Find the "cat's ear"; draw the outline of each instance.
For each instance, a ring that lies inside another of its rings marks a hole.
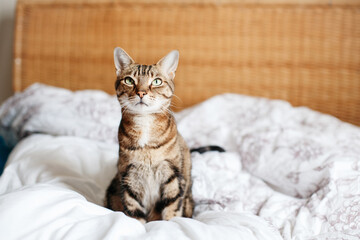
[[[116,47],[114,50],[114,61],[116,69],[116,72],[118,76],[123,69],[127,68],[130,64],[134,63],[134,60],[122,49],[120,47]]]
[[[175,72],[177,68],[179,59],[179,53],[177,50],[173,50],[160,60],[157,64],[161,69],[162,71],[172,78],[176,77],[175,76]]]

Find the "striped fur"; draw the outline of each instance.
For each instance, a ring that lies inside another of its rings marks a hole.
[[[117,79],[115,84],[117,96],[122,108],[122,118],[120,123],[118,135],[119,143],[119,150],[118,171],[107,190],[105,202],[105,206],[116,211],[122,211],[129,216],[136,218],[143,222],[162,219],[167,220],[177,216],[191,217],[194,207],[191,191],[191,163],[189,150],[180,134],[178,133],[174,117],[169,109],[174,91],[174,79],[178,58],[178,53],[173,51],[154,65],[137,65],[122,49],[116,48],[115,53],[115,64],[117,72]],[[155,79],[159,79],[163,82],[159,85],[152,84]]]

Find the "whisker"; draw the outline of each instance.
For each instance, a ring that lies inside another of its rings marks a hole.
[[[179,109],[183,108],[174,104],[171,104],[170,107],[178,109]]]
[[[177,98],[182,104],[183,102],[180,97],[179,97],[175,94],[172,95]]]
[[[126,102],[122,103],[121,102],[121,106],[123,110],[123,113],[121,114],[125,114],[129,109],[130,104]]]

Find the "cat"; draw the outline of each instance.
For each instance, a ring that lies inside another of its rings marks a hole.
[[[114,51],[114,59],[117,78],[115,84],[116,94],[122,110],[122,117],[118,131],[119,151],[119,157],[117,167],[118,172],[111,182],[106,192],[105,201],[105,207],[117,211],[122,211],[127,215],[137,219],[143,223],[155,220],[169,220],[174,217],[192,217],[194,206],[191,189],[192,184],[191,175],[191,165],[190,152],[183,138],[178,132],[174,116],[170,110],[171,102],[174,92],[174,79],[179,59],[179,51],[173,50],[154,65],[139,65],[122,49],[117,47]]]

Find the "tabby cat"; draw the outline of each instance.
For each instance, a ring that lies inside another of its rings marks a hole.
[[[191,190],[191,163],[189,149],[177,129],[174,117],[169,109],[174,92],[174,79],[179,57],[178,51],[172,51],[158,62],[152,65],[138,65],[122,48],[115,48],[114,56],[117,78],[115,85],[118,100],[122,108],[122,117],[118,131],[119,149],[119,158],[117,166],[118,171],[106,191],[105,206],[110,209],[123,212],[127,215],[135,218],[144,223],[153,220],[168,220],[176,216],[192,217],[194,205]]]

